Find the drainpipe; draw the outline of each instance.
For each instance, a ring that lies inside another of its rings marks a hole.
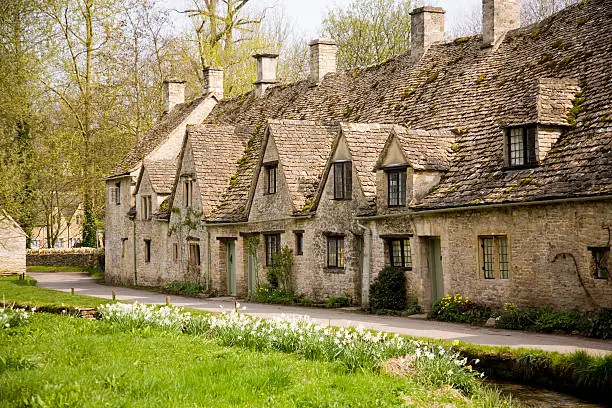
[[[132,220],[133,224],[133,269],[134,285],[137,285],[137,264],[136,259],[137,261],[136,252],[136,247],[137,249],[136,240],[136,227],[135,220],[136,219]]]
[[[211,252],[211,245],[210,232],[208,227],[205,223],[204,227],[206,232],[207,257],[206,268],[206,272],[207,288],[210,292],[211,290],[212,281],[211,274],[211,265],[212,261]]]
[[[357,226],[364,231],[364,245],[362,253],[363,257],[362,265],[361,288],[361,307],[365,309],[369,307],[369,293],[371,269],[371,265],[370,261],[372,248],[372,233],[370,228],[363,225],[359,222],[357,222]]]

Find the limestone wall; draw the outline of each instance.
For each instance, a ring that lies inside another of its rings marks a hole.
[[[27,250],[27,266],[53,266],[98,267],[104,253],[104,249],[88,248],[72,248],[68,249],[33,249]]]
[[[26,238],[23,232],[14,222],[11,218],[4,215],[0,209],[0,272],[7,272],[21,274],[25,273],[26,269]]]

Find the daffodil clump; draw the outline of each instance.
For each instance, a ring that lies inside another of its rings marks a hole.
[[[215,314],[193,316],[179,307],[116,304],[99,307],[103,319],[124,329],[151,327],[174,331],[181,331],[193,335],[201,335],[217,340],[221,345],[246,347],[256,350],[273,350],[301,355],[310,360],[342,362],[349,370],[369,370],[383,368],[385,360],[401,357],[401,364],[407,364],[407,371],[413,371],[420,381],[435,385],[450,385],[469,393],[480,375],[451,347],[433,346],[397,335],[358,328],[336,328],[317,324],[306,317],[281,316],[273,319],[260,319],[240,313],[239,305],[233,310]]]
[[[461,322],[474,323],[485,320],[492,316],[489,308],[471,301],[469,297],[456,294],[452,296],[448,294],[435,303],[430,313],[429,317],[437,320],[446,321]]]
[[[4,328],[8,328],[17,326],[21,324],[26,321],[29,317],[29,313],[24,309],[18,309],[7,307],[3,307],[5,308],[0,308],[0,327]]]

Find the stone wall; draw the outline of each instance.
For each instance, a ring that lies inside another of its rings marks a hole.
[[[612,279],[595,279],[593,258],[589,247],[610,247],[610,229],[612,225],[612,201],[592,202],[521,206],[431,214],[415,218],[416,232],[419,237],[439,236],[441,240],[443,277],[445,293],[459,293],[475,301],[501,308],[505,302],[511,302],[519,306],[547,306],[561,310],[589,310],[612,307]],[[479,236],[506,236],[508,242],[509,264],[509,279],[500,279],[497,273],[494,279],[484,279]],[[428,269],[426,262],[420,262],[415,272],[423,281],[421,303],[427,309],[431,304]],[[426,257],[426,252],[417,253],[417,257]]]
[[[104,249],[88,248],[72,248],[68,249],[33,249],[27,250],[27,266],[58,266],[95,267],[99,267],[100,256],[104,254]]]

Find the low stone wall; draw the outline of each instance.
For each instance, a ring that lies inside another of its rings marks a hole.
[[[104,264],[103,258],[104,254],[104,250],[95,248],[72,248],[68,249],[33,249],[27,250],[26,261],[27,266],[66,266],[89,267],[94,267],[103,268]],[[102,260],[101,267],[99,261]]]

